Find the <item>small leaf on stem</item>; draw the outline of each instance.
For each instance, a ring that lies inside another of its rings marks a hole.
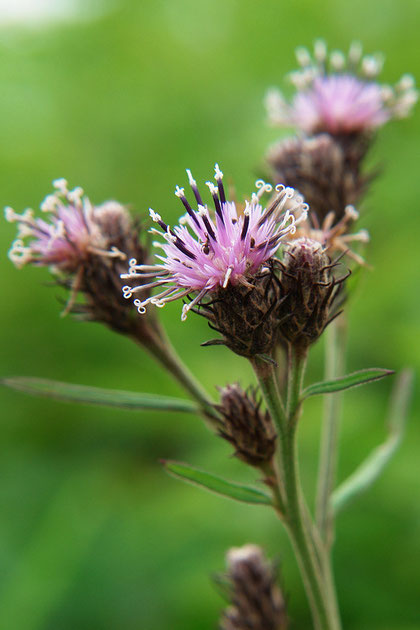
[[[247,486],[234,483],[221,478],[212,474],[178,462],[168,461],[163,460],[162,463],[166,471],[173,476],[207,489],[212,492],[239,501],[252,504],[272,505],[271,497],[263,491]]]
[[[355,387],[384,378],[385,377],[394,374],[393,370],[377,368],[371,368],[362,370],[340,377],[318,383],[313,384],[304,389],[302,396],[302,400],[313,395],[332,393]]]
[[[158,395],[92,387],[83,385],[64,383],[45,379],[20,377],[0,379],[0,384],[15,390],[38,396],[47,397],[63,401],[106,406],[134,410],[177,411],[181,412],[198,413],[200,408],[192,401]]]

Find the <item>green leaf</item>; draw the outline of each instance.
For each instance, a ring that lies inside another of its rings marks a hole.
[[[270,496],[264,492],[251,487],[234,483],[223,479],[207,472],[192,467],[188,465],[170,461],[161,461],[167,472],[175,477],[194,484],[226,497],[239,501],[252,504],[273,505]]]
[[[358,386],[381,379],[394,373],[394,371],[380,368],[371,368],[362,370],[340,377],[318,383],[313,384],[305,388],[302,395],[303,399],[313,395],[333,393]]]
[[[339,511],[353,498],[369,488],[380,475],[397,450],[402,440],[408,411],[408,407],[411,396],[413,380],[413,371],[405,370],[400,374],[394,387],[390,403],[388,423],[388,437],[380,446],[376,447],[361,465],[336,489],[331,498],[331,503],[335,512]]]
[[[19,377],[0,379],[0,384],[13,389],[34,395],[46,397],[64,401],[107,406],[133,410],[147,410],[174,411],[195,413],[199,412],[197,405],[192,401],[157,395],[101,388],[58,382],[46,379]]]

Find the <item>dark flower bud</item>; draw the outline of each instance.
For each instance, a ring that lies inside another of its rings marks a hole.
[[[276,432],[269,412],[261,410],[261,400],[258,400],[256,391],[252,389],[245,391],[237,384],[232,384],[220,390],[220,405],[216,406],[222,418],[222,424],[218,433],[235,447],[235,456],[248,464],[258,467],[270,461],[275,453]]]
[[[338,313],[338,306],[343,301],[338,299],[346,276],[338,279],[334,279],[333,270],[337,263],[332,263],[322,245],[317,241],[304,237],[291,242],[285,247],[283,260],[280,264],[281,269],[280,286],[283,299],[280,309],[282,320],[280,327],[280,333],[282,340],[304,350],[311,344],[316,341],[326,327]]]
[[[267,159],[276,181],[299,190],[311,208],[310,218],[315,218],[320,226],[330,212],[334,212],[336,222],[344,216],[346,206],[355,204],[365,192],[372,177],[361,174],[361,162],[365,152],[360,142],[351,144],[347,138],[342,143],[327,134],[321,134],[311,138],[299,137],[286,139],[273,145],[268,154]]]
[[[224,611],[219,630],[286,630],[288,624],[285,601],[280,589],[276,584],[275,573],[272,566],[265,558],[261,548],[255,545],[246,545],[240,548],[232,548],[227,555],[227,576],[229,584],[229,594],[232,605]]]
[[[278,287],[271,268],[267,267],[254,277],[249,277],[246,283],[219,289],[215,293],[213,299],[207,303],[203,302],[195,311],[208,319],[210,327],[221,334],[223,338],[209,341],[202,345],[225,345],[230,349],[241,356],[250,357],[260,354],[270,355],[277,342],[278,332],[278,318],[277,314],[278,294]]]

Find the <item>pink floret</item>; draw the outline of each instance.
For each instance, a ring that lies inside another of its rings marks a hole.
[[[377,83],[363,81],[349,74],[316,77],[310,88],[297,93],[291,106],[291,117],[294,123],[307,133],[325,131],[333,134],[359,132],[377,128],[389,120],[391,114],[384,106],[381,87]]]

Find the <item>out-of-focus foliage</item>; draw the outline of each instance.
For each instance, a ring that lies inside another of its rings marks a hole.
[[[407,71],[420,78],[418,51],[419,3],[415,0],[250,1],[123,0],[113,2],[102,15],[59,23],[0,26],[0,194],[3,205],[37,207],[55,177],[66,177],[71,185],[82,185],[94,202],[114,197],[145,214],[150,205],[174,222],[182,207],[173,195],[174,185],[186,183],[185,167],[192,168],[198,181],[209,179],[217,160],[240,198],[251,191],[267,145],[280,135],[266,125],[262,102],[267,86],[280,84],[285,73],[295,67],[293,49],[322,35],[333,47],[346,48],[353,38],[361,39],[367,52],[381,50],[387,55],[383,79],[392,83]],[[162,457],[181,460],[247,484],[253,474],[230,456],[229,447],[214,437],[191,415],[125,412],[35,399],[10,391],[2,391],[0,478],[0,627],[9,630],[205,630],[214,628],[222,603],[208,576],[223,567],[225,550],[251,541],[265,546],[268,554],[281,557],[294,628],[309,628],[308,609],[289,545],[268,509],[232,503],[166,477],[157,460]],[[397,370],[420,363],[418,259],[420,221],[418,157],[420,111],[410,119],[389,124],[381,131],[370,160],[384,167],[361,211],[361,223],[373,236],[368,256],[374,270],[365,271],[351,306],[348,372],[377,364]],[[419,399],[415,399],[404,446],[375,486],[339,517],[335,558],[336,574],[346,630],[413,630],[419,627],[420,503],[418,483]],[[15,228],[4,222],[0,235],[2,250],[1,375],[35,376],[107,387],[180,395],[179,388],[130,342],[98,326],[59,318],[61,290],[50,286],[47,270],[15,270],[5,256]],[[239,380],[245,387],[252,377],[246,362],[220,347],[200,348],[199,343],[209,338],[205,321],[192,315],[181,324],[179,304],[171,304],[160,312],[178,349],[213,394],[215,385]],[[384,435],[383,424],[391,382],[386,380],[346,393],[339,475],[342,480]],[[313,487],[322,402],[310,399],[300,427],[301,455],[308,491]],[[310,378],[322,380],[322,341],[311,354]]]

